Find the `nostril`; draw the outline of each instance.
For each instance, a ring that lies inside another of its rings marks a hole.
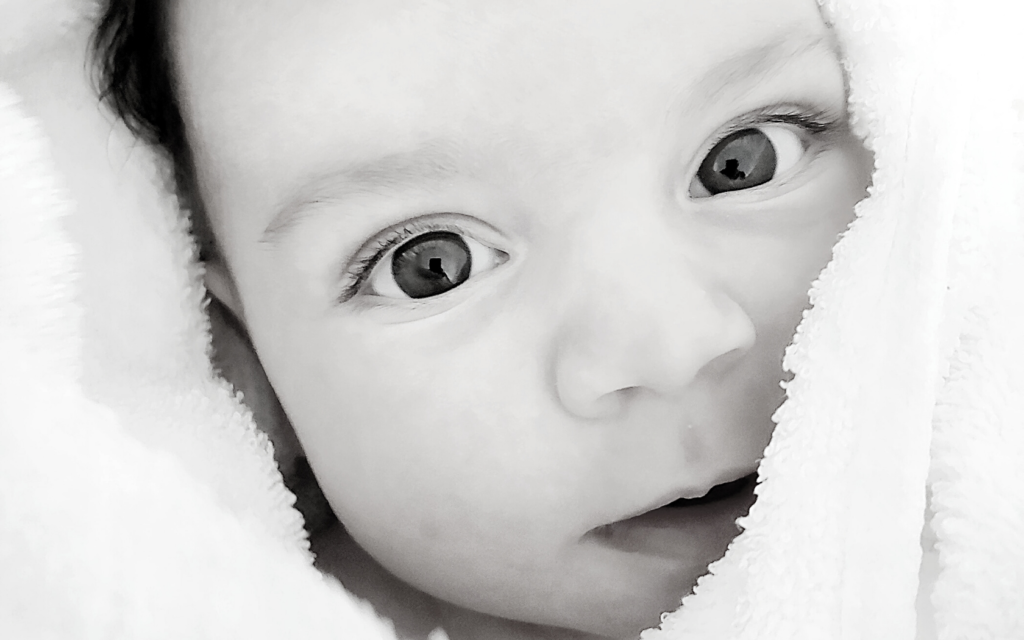
[[[628,404],[632,402],[644,393],[644,388],[639,386],[628,386],[619,389],[614,392],[614,395],[617,396],[617,401],[619,405]]]
[[[628,402],[629,393],[623,394],[624,389],[603,393],[586,393],[586,389],[563,389],[560,394],[561,403],[569,412],[583,419],[594,420],[608,418],[618,414]]]
[[[597,419],[608,418],[617,414],[622,410],[623,400],[617,393],[609,393],[596,398],[585,407],[576,412],[582,417],[593,419]]]

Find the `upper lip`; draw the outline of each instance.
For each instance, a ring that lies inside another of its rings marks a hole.
[[[721,474],[714,482],[700,485],[696,487],[689,487],[682,489],[677,489],[666,493],[643,508],[621,518],[615,522],[627,520],[666,506],[680,499],[691,499],[703,497],[716,486],[745,478],[757,472],[748,470],[739,472],[733,471]]]

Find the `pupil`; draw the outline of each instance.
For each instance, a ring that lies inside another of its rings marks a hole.
[[[472,264],[470,249],[464,240],[457,234],[449,232],[431,232],[413,239],[398,249],[394,254],[392,260],[392,274],[398,287],[411,298],[425,298],[439,295],[465,282],[470,276]]]
[[[730,180],[743,180],[746,176],[745,172],[739,169],[739,160],[732,158],[726,160],[726,164],[724,169],[719,172]]]
[[[777,166],[777,159],[775,149],[768,137],[760,130],[752,128],[739,131],[728,136],[713,147],[698,169],[697,178],[712,195],[725,192],[752,188],[768,182],[774,177]]]

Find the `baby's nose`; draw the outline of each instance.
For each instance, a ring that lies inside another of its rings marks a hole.
[[[709,272],[688,256],[684,244],[673,240],[673,230],[654,221],[638,221],[630,229],[608,234],[590,233],[574,245],[564,318],[554,351],[555,384],[558,397],[567,410],[582,417],[602,417],[618,412],[629,398],[646,392],[668,397],[680,394],[700,375],[722,375],[744,356],[756,340],[753,321],[722,285],[701,274]]]

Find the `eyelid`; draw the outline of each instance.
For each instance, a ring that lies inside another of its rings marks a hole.
[[[736,118],[720,129],[704,143],[698,156],[701,159],[719,142],[730,135],[744,129],[771,124],[786,124],[794,126],[812,135],[827,135],[845,124],[845,113],[818,106],[796,103],[774,103],[744,114]]]
[[[690,193],[691,185],[696,176],[696,171],[707,154],[720,142],[734,133],[746,129],[769,125],[788,125],[797,128],[805,135],[825,145],[847,126],[846,114],[844,110],[796,102],[779,102],[764,106],[739,116],[720,129],[704,143],[696,157],[696,162],[686,174],[689,178],[685,182],[685,189],[688,198],[694,198]],[[703,196],[695,199],[703,199],[750,191],[754,189]]]
[[[379,232],[364,243],[347,263],[342,274],[344,284],[338,302],[347,302],[361,292],[377,265],[393,251],[411,239],[432,231],[446,231],[467,236],[479,243],[492,248],[495,243],[486,238],[498,234],[497,230],[489,224],[476,218],[456,213],[431,213],[408,219]]]

